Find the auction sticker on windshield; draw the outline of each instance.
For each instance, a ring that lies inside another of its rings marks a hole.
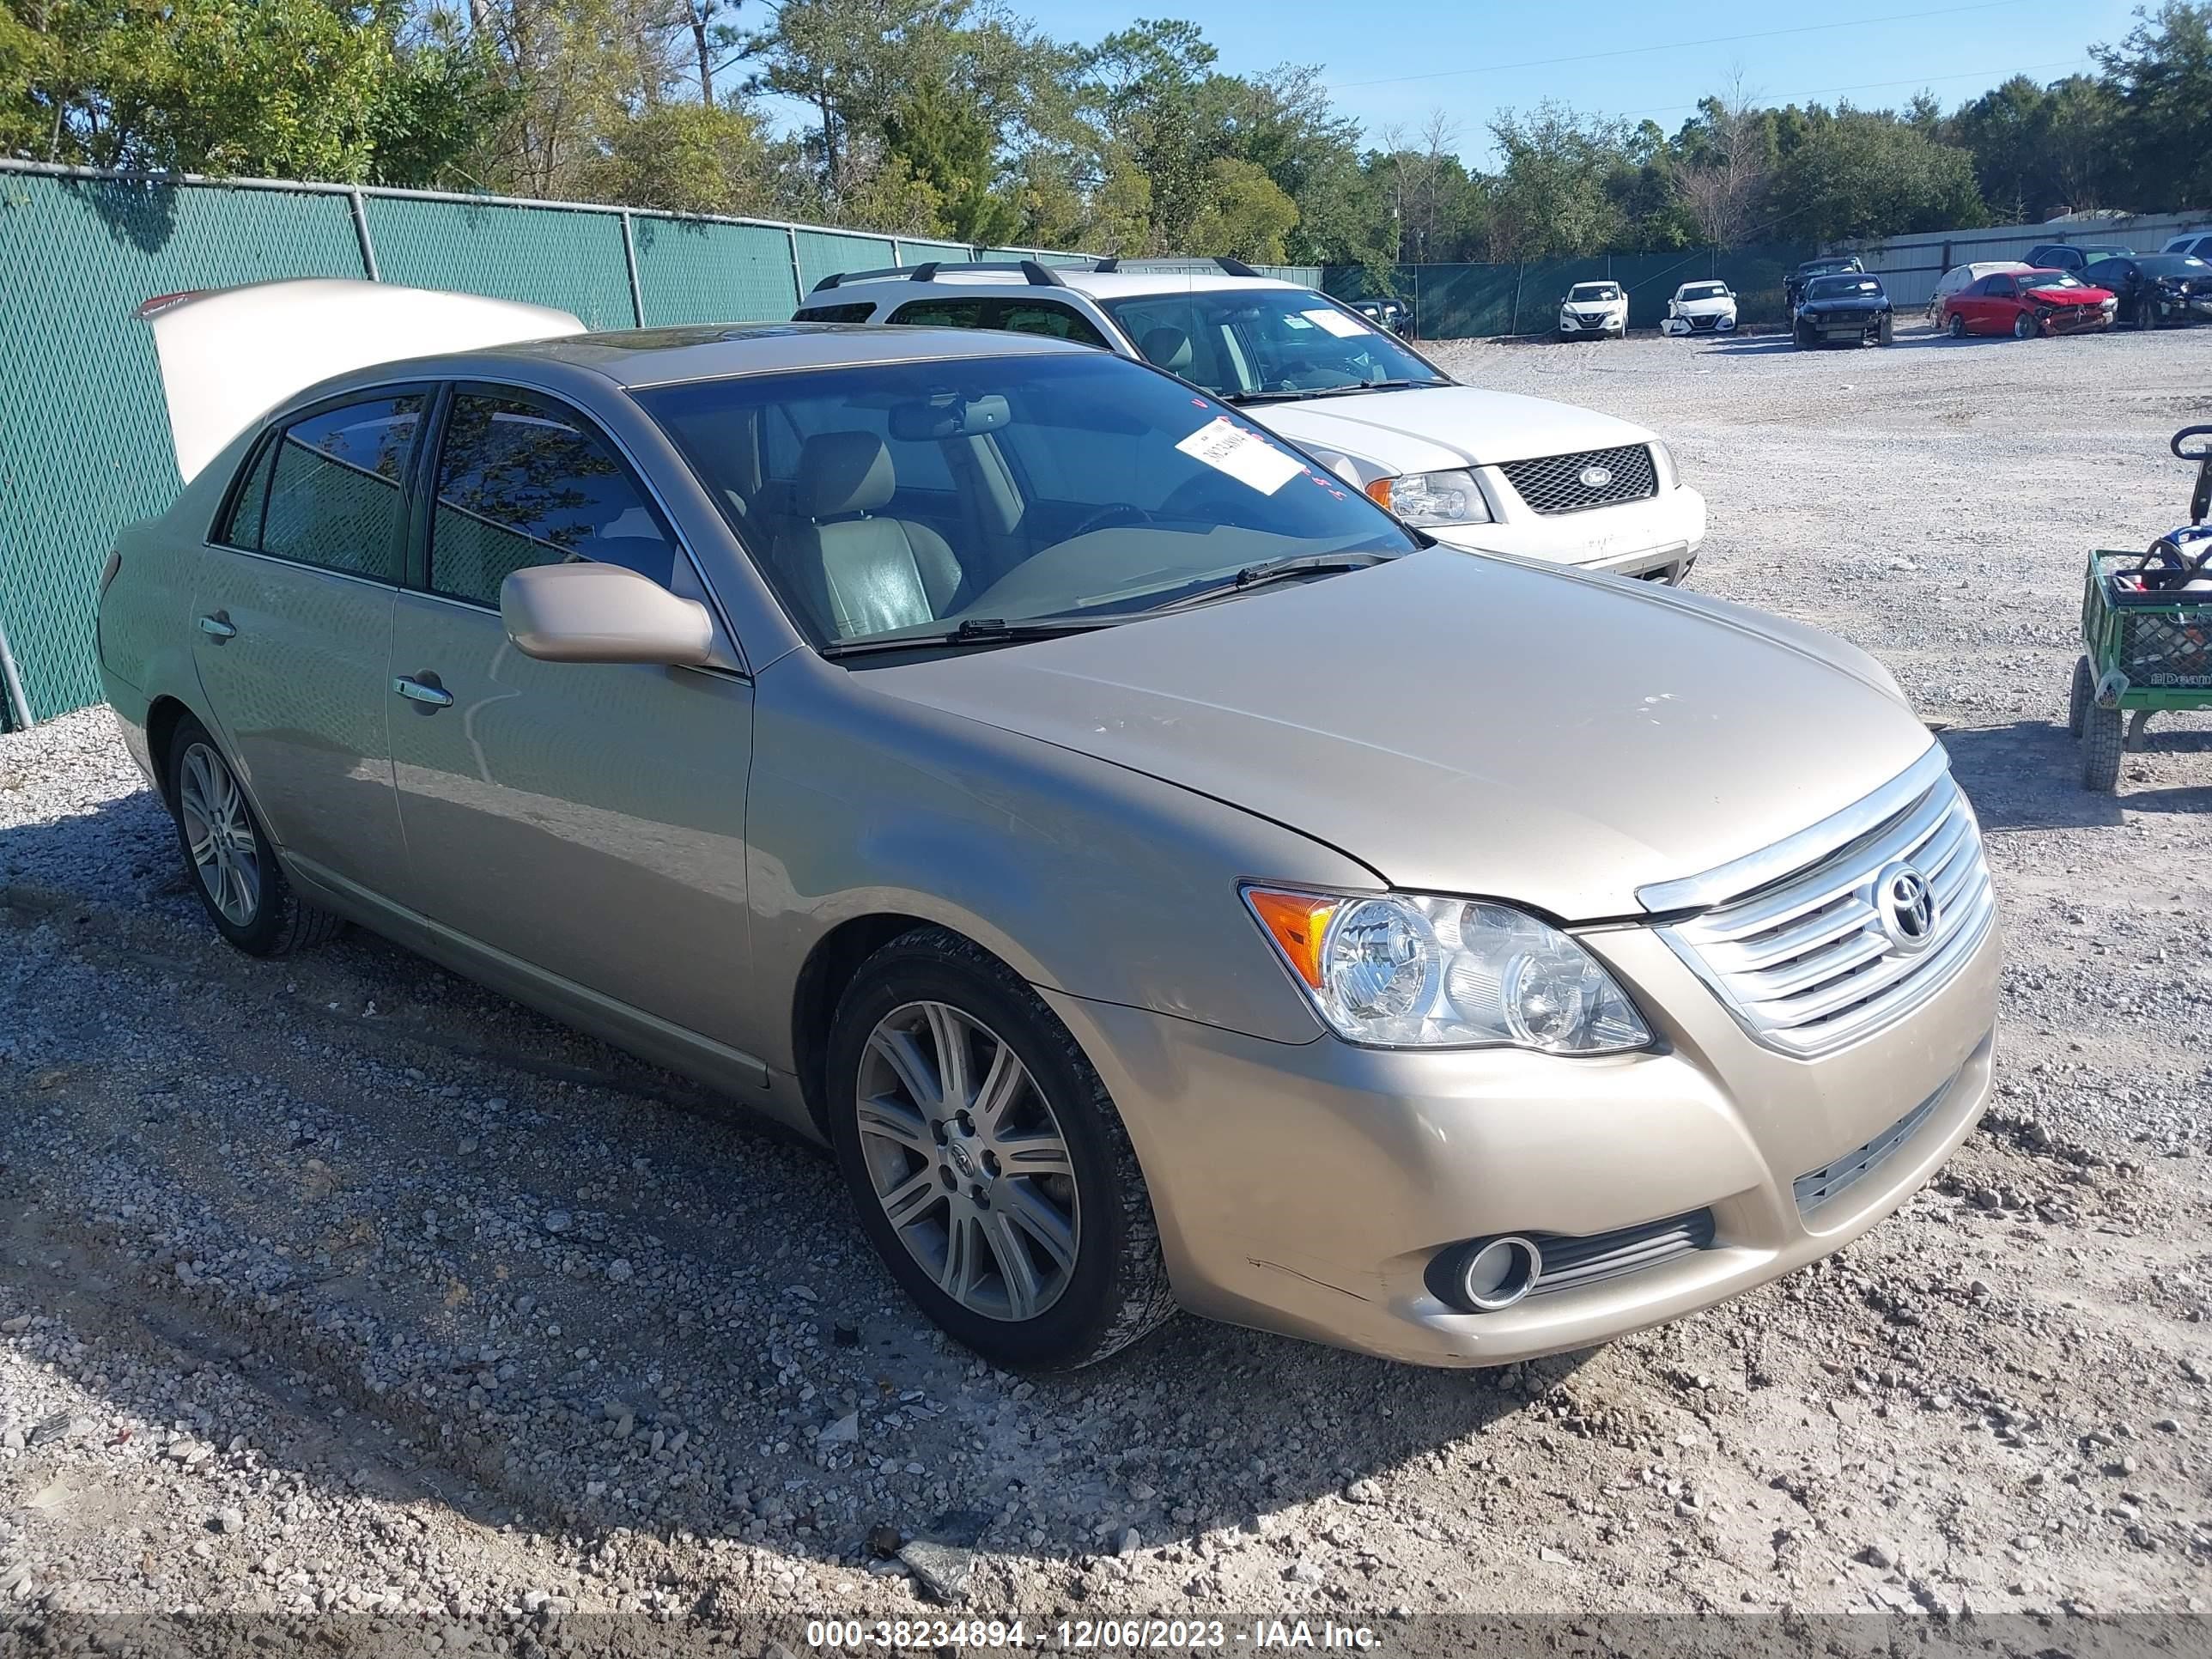
[[[1346,338],[1359,337],[1367,331],[1360,324],[1332,309],[1323,307],[1306,310],[1303,314],[1330,334]]]
[[[1305,470],[1300,463],[1249,432],[1233,424],[1226,416],[1220,416],[1176,445],[1176,449],[1263,494],[1271,495]]]

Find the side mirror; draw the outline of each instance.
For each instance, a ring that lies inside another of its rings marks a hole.
[[[501,617],[510,640],[526,655],[544,661],[700,666],[713,659],[714,629],[708,611],[696,601],[682,599],[637,572],[613,563],[579,562],[524,568],[508,574],[501,588]]]

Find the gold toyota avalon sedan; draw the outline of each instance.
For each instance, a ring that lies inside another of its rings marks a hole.
[[[1052,338],[973,331],[790,325],[587,335],[561,313],[359,283],[299,283],[172,299],[150,308],[185,488],[165,516],[125,532],[102,580],[98,652],[124,735],[167,802],[213,927],[248,953],[277,955],[354,922],[739,1099],[833,1147],[864,1231],[928,1317],[994,1363],[1078,1366],[1139,1339],[1177,1307],[1428,1365],[1488,1365],[1584,1346],[1703,1307],[1829,1254],[1898,1207],[1972,1129],[1990,1085],[1999,941],[1976,817],[1891,676],[1861,651],[1809,629],[1675,589],[1438,546],[1282,440],[1169,373]]]

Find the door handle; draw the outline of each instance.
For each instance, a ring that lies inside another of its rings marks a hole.
[[[455,702],[452,694],[435,684],[410,677],[397,677],[393,681],[393,690],[401,696],[422,706],[424,712],[449,707]]]
[[[226,613],[219,611],[213,614],[201,617],[198,620],[198,626],[202,632],[218,641],[229,640],[236,635],[238,629],[228,619]]]

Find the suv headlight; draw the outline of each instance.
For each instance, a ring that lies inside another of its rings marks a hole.
[[[1492,522],[1493,515],[1473,472],[1465,469],[1435,472],[1407,474],[1376,479],[1366,485],[1367,495],[1409,526],[1419,527]]]
[[[1665,441],[1654,440],[1650,447],[1658,488],[1662,492],[1679,487],[1679,473],[1671,448]]]
[[[1572,939],[1521,911],[1494,902],[1409,894],[1353,896],[1247,886],[1243,895],[1263,930],[1327,1024],[1340,1036],[1358,1043],[1392,1048],[1516,1047],[1556,1054],[1600,1054],[1644,1048],[1653,1041],[1650,1030],[1627,996],[1601,966]]]

